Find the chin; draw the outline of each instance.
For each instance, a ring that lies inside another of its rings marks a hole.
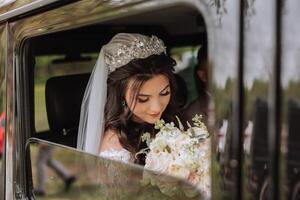
[[[154,124],[159,120],[161,119],[161,116],[157,117],[153,117],[146,116],[142,117],[138,117],[140,118],[136,117],[132,119],[136,122],[138,122],[143,123]]]
[[[160,121],[160,117],[156,118],[152,118],[147,120],[146,122],[150,124],[155,124],[159,119]]]
[[[158,120],[147,120],[147,123],[152,124],[156,124],[154,123]]]

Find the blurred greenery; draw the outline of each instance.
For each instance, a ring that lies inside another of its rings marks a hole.
[[[38,131],[45,130],[49,130],[49,126],[48,124],[46,111],[45,96],[45,84],[41,83],[37,83],[39,84],[35,84],[35,120],[36,130]]]
[[[197,54],[200,47],[200,45],[196,45],[198,46],[187,46],[172,48],[170,54],[172,58],[176,60],[177,64],[182,63],[184,63],[184,66],[179,66],[184,68],[179,70],[178,66],[179,65],[175,66],[175,72],[178,74],[185,80],[187,88],[187,105],[195,99],[197,98],[197,93],[195,85],[194,74],[194,67],[196,66],[197,62]],[[192,57],[189,57],[187,63],[185,59],[188,54]]]
[[[235,80],[233,79],[228,78],[226,81],[225,86],[224,88],[219,87],[214,84],[211,85],[211,94],[212,94],[215,106],[214,112],[216,121],[215,124],[217,124],[217,126],[220,126],[223,119],[227,119],[231,116],[227,116],[231,113],[233,104],[233,99],[235,87]]]

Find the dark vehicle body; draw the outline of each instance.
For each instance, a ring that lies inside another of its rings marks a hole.
[[[209,67],[208,72],[209,93],[212,101],[209,105],[207,125],[212,136],[212,160],[212,199],[300,199],[300,88],[300,26],[298,20],[300,16],[300,0],[108,0],[19,0],[0,2],[0,99],[1,127],[0,142],[2,142],[0,169],[0,199],[38,199],[38,195],[34,193],[36,186],[36,163],[38,148],[37,143],[48,145],[55,149],[54,158],[61,162],[77,175],[77,181],[68,193],[64,193],[60,190],[62,185],[58,177],[50,173],[47,183],[49,198],[64,199],[102,199],[110,195],[97,190],[100,178],[97,173],[109,162],[120,170],[120,180],[127,176],[132,179],[132,185],[122,186],[125,194],[115,199],[122,199],[126,196],[131,199],[154,199],[151,195],[154,190],[140,189],[136,196],[132,196],[132,186],[139,182],[139,178],[143,171],[142,167],[115,162],[77,150],[77,133],[82,97],[90,74],[102,45],[106,44],[116,33],[123,32],[157,35],[165,41],[168,53],[177,61],[176,73],[183,77],[187,85],[188,92],[186,106],[197,97],[193,75],[197,52],[204,44],[208,46]],[[102,186],[110,185],[102,182]]]

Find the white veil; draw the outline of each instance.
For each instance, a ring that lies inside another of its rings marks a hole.
[[[78,131],[77,148],[93,154],[99,155],[101,141],[104,130],[104,112],[107,94],[107,78],[109,73],[137,58],[145,58],[151,55],[165,53],[165,47],[163,41],[155,36],[149,37],[144,35],[138,34],[119,33],[112,38],[110,42],[102,47],[97,61],[95,65],[87,86],[82,102],[79,127]]]
[[[79,127],[78,131],[77,148],[93,154],[98,154],[99,149],[103,130],[104,128],[104,111],[106,99],[107,87],[106,82],[108,74],[108,69],[105,65],[103,48],[102,48],[87,85],[85,93],[82,101],[80,119]]]

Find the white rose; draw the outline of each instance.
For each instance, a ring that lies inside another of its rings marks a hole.
[[[151,152],[155,152],[157,153],[163,151],[167,145],[166,139],[165,141],[163,138],[156,138],[150,143],[150,147],[149,147],[151,151]]]
[[[154,153],[150,152],[146,157],[145,168],[162,173],[167,173],[168,168],[169,166],[173,161],[172,155],[168,153],[164,152]]]
[[[175,164],[171,164],[168,169],[168,173],[173,176],[183,179],[187,180],[188,176],[189,178],[190,171],[186,168],[182,166]]]

